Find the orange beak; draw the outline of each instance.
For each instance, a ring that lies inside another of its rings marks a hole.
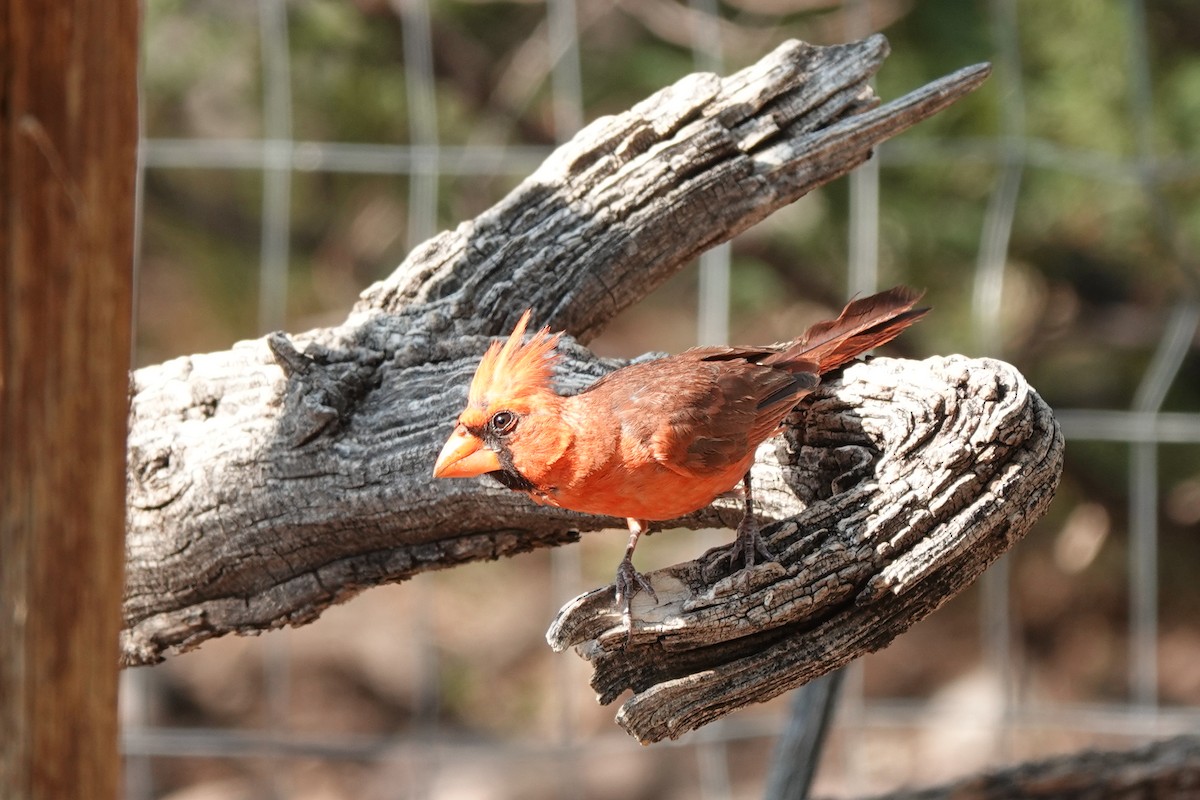
[[[472,477],[503,469],[497,453],[485,447],[483,442],[460,424],[446,442],[435,464],[433,474],[437,478],[460,477]]]

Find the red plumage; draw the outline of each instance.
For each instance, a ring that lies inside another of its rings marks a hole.
[[[470,389],[468,402],[433,471],[437,477],[465,477],[486,473],[539,502],[588,513],[627,518],[631,532],[629,548],[618,572],[617,594],[627,602],[638,585],[654,592],[631,565],[635,543],[649,521],[672,519],[697,510],[745,482],[748,516],[739,527],[736,554],[750,566],[758,553],[768,555],[757,538],[749,495],[749,471],[757,446],[775,433],[785,416],[820,382],[820,376],[839,368],[862,353],[889,341],[928,312],[914,307],[922,294],[902,286],[849,303],[836,319],[815,324],[793,342],[763,347],[704,347],[618,369],[575,396],[563,397],[551,390],[550,379],[557,336],[544,329],[522,342],[530,312],[526,312],[505,344],[494,343],[482,360]]]

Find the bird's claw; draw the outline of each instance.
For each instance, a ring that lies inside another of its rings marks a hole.
[[[630,558],[626,556],[618,566],[615,582],[615,597],[617,605],[621,608],[623,621],[627,631],[625,644],[627,648],[631,642],[633,630],[632,625],[631,603],[634,595],[639,589],[643,590],[658,603],[658,597],[652,586],[645,576],[635,569]]]
[[[619,564],[615,580],[616,600],[619,605],[623,605],[624,614],[628,615],[631,607],[632,597],[639,589],[643,590],[657,602],[657,595],[649,581],[635,569],[630,558],[626,557]]]
[[[762,557],[765,563],[776,561],[776,557],[766,545],[756,522],[748,516],[738,525],[737,536],[728,556],[731,569],[740,561],[746,570],[752,569],[758,556]]]
[[[778,560],[773,552],[767,547],[756,522],[747,516],[738,526],[736,538],[727,551],[707,568],[704,576],[706,580],[716,580],[719,576],[720,570],[711,570],[723,562],[727,564],[730,577],[740,572],[742,580],[748,580],[750,572],[757,563],[767,563]]]

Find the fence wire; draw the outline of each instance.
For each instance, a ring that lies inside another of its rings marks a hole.
[[[1200,446],[1200,407],[1167,401],[1197,350],[1196,265],[1166,189],[1200,177],[1196,153],[1156,153],[1152,68],[1145,4],[1126,0],[1129,129],[1137,146],[1131,155],[1082,150],[1028,132],[1026,82],[1036,79],[1022,52],[1022,2],[993,0],[987,4],[989,42],[975,59],[995,62],[996,126],[993,137],[905,138],[887,144],[848,180],[844,282],[846,294],[862,294],[905,278],[905,266],[880,263],[888,228],[888,173],[930,164],[963,169],[989,168],[969,297],[962,298],[971,338],[957,345],[974,353],[1006,358],[1003,316],[1014,256],[1011,244],[1028,182],[1036,175],[1068,175],[1140,191],[1165,252],[1189,287],[1165,314],[1161,336],[1126,408],[1059,408],[1055,412],[1069,443],[1109,443],[1127,448],[1128,508],[1126,686],[1070,704],[1041,702],[1029,688],[1022,624],[1014,611],[1012,558],[1008,556],[986,573],[977,599],[976,654],[959,658],[958,678],[919,696],[880,694],[870,661],[848,668],[816,787],[823,794],[847,795],[894,788],[899,782],[937,779],[1032,754],[1099,744],[1128,744],[1180,731],[1200,731],[1200,688],[1183,702],[1163,703],[1160,518],[1165,496],[1160,473],[1164,448]],[[787,722],[787,701],[738,714],[674,743],[641,749],[610,724],[597,725],[583,666],[570,656],[541,653],[534,671],[552,719],[515,735],[466,736],[447,727],[446,699],[465,668],[435,622],[449,589],[432,578],[376,591],[402,591],[408,614],[370,637],[405,637],[410,660],[400,687],[410,719],[363,733],[330,710],[327,724],[295,725],[297,699],[307,691],[300,631],[283,631],[233,645],[215,643],[163,666],[126,672],[122,688],[126,796],[131,800],[165,797],[605,797],[749,797],[766,791],[769,755]],[[261,110],[257,133],[231,128],[210,138],[150,122],[140,152],[139,236],[157,226],[155,180],[257,178],[260,204],[253,331],[260,333],[297,324],[295,293],[313,293],[297,275],[296,195],[311,181],[351,176],[397,181],[405,249],[437,233],[449,209],[464,205],[453,195],[456,178],[488,178],[504,186],[532,170],[549,153],[549,144],[448,141],[438,122],[447,113],[439,89],[439,47],[457,46],[438,35],[434,21],[454,0],[363,0],[354,7],[384,25],[387,10],[401,29],[406,130],[401,141],[333,141],[298,136],[295,16],[301,10],[324,14],[330,4],[311,0],[257,0],[252,17],[243,5],[148,2],[147,40],[165,36],[187,15],[207,15],[206,26],[257,27]],[[727,20],[767,14],[750,4],[697,0],[646,3],[546,0],[520,58],[545,65],[545,84],[523,89],[527,96],[548,91],[552,138],[565,141],[606,103],[590,94],[587,52],[603,51],[605,43],[588,38],[598,16],[613,7],[649,28],[678,25],[674,38],[697,70],[727,71]],[[695,342],[727,343],[738,282],[735,241],[704,254],[695,273]],[[595,584],[577,546],[547,554],[537,609],[547,620],[566,599]],[[185,689],[188,673],[258,670],[255,698],[214,702],[226,715],[205,715]],[[873,31],[883,3],[846,0],[836,38],[857,39]],[[915,731],[950,764],[923,770],[900,762]],[[143,320],[163,278],[142,247],[140,297]],[[184,352],[193,339],[162,335],[143,351],[157,358]],[[802,14],[779,19],[776,40],[815,29]],[[354,778],[323,779],[323,764],[352,767]],[[528,15],[531,3],[495,4]],[[148,74],[146,104],[155,104],[153,74]],[[788,797],[775,781],[770,796]],[[240,716],[238,705],[260,710]]]

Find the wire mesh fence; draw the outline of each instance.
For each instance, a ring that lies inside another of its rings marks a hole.
[[[1187,4],[982,2],[630,1],[269,0],[147,1],[139,266],[139,364],[230,344],[234,339],[337,322],[359,292],[427,237],[485,209],[587,120],[622,108],[693,70],[733,71],[788,37],[832,44],[883,29],[894,48],[877,81],[885,99],[972,61],[992,60],[996,73],[981,93],[886,146],[864,167],[712,252],[617,321],[594,346],[600,353],[626,356],[705,343],[784,340],[844,297],[900,281],[928,287],[936,311],[906,355],[960,351],[1012,360],[1053,405],[1068,442],[1067,474],[1051,515],[980,583],[880,653],[848,668],[816,787],[819,794],[854,795],[961,775],[991,764],[1094,745],[1120,746],[1200,726],[1200,591],[1191,581],[1200,552],[1200,375],[1196,197],[1200,166],[1191,120],[1200,114],[1200,56],[1186,34]],[[611,724],[611,709],[594,708],[583,663],[544,647],[544,625],[567,598],[603,582],[625,537],[596,535],[581,544],[371,590],[306,627],[251,639],[219,639],[159,667],[127,671],[122,689],[127,797],[745,797],[763,793],[773,747],[788,718],[787,698],[739,713],[672,744],[642,749]],[[655,535],[639,553],[647,567],[673,563],[728,539],[728,532]],[[498,587],[505,606],[479,604]]]

